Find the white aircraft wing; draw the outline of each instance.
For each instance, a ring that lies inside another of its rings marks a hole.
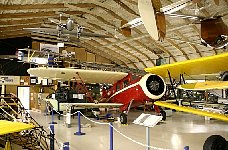
[[[24,28],[22,29],[28,31],[32,32],[45,34],[54,35],[58,35],[58,30],[57,29],[45,28]]]
[[[105,83],[112,84],[117,81],[123,78],[128,75],[128,73],[118,72],[107,71],[95,70],[87,70],[79,69],[61,68],[51,68],[42,67],[38,68],[32,68],[28,69],[28,73],[37,77],[47,78],[51,79],[62,80],[69,80],[75,78],[76,80],[80,80],[80,77],[85,83]],[[79,75],[79,76],[76,74],[77,72]]]

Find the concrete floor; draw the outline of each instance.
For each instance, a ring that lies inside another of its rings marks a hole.
[[[191,150],[202,150],[203,144],[207,137],[213,134],[221,135],[228,140],[228,123],[216,120],[210,120],[205,121],[203,117],[198,116],[190,114],[179,112],[174,112],[172,116],[167,118],[165,122],[161,123],[150,129],[150,133],[151,137],[150,142],[152,146],[160,148],[176,150],[183,150],[185,146],[189,146]],[[70,150],[106,150],[110,149],[109,142],[109,125],[101,125],[93,123],[87,120],[83,117],[81,117],[81,123],[84,124],[90,123],[93,126],[90,128],[82,128],[82,132],[86,133],[86,135],[80,136],[73,135],[77,130],[77,118],[70,120],[72,121],[71,128],[67,128],[64,124],[63,117],[61,120],[57,120],[57,115],[55,115],[55,120],[58,124],[55,127],[55,131],[56,137],[60,143],[66,142],[70,142]],[[134,119],[142,113],[142,111],[131,110],[129,114],[128,121],[129,119],[129,126],[124,126],[118,123],[114,123],[114,127],[119,131],[125,135],[135,140],[144,144],[146,143],[146,128],[142,126],[136,125],[131,123]],[[114,150],[121,150],[125,149],[136,150],[145,150],[146,148],[131,141],[125,138],[117,132],[114,132]],[[51,116],[45,116],[42,114],[35,112],[31,112],[32,117],[35,119],[48,130],[49,123],[51,120]]]

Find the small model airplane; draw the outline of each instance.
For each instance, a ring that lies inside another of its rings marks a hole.
[[[209,46],[213,48],[225,48],[228,44],[228,29],[227,25],[223,22],[222,17],[222,16],[217,16],[203,17],[178,14],[172,14],[175,12],[187,6],[189,6],[198,1],[190,0],[181,0],[168,6],[162,7],[160,0],[159,1],[147,0],[139,0],[138,3],[138,7],[140,14],[141,18],[137,18],[127,23],[122,23],[121,29],[123,34],[126,36],[130,36],[131,34],[131,28],[135,27],[139,25],[144,24],[145,28],[152,38],[156,40],[163,41],[166,35],[166,26],[165,15],[172,17],[178,17],[197,20],[200,21],[201,27],[201,41],[202,45],[207,46]],[[218,1],[215,1],[216,4],[218,4]],[[224,14],[223,16],[224,16],[228,14]]]
[[[81,37],[89,37],[106,38],[113,38],[110,36],[100,34],[92,33],[83,31],[84,27],[81,26],[77,24],[77,26],[75,29],[74,21],[72,19],[68,18],[68,19],[64,25],[61,21],[61,17],[62,15],[60,13],[60,20],[53,19],[49,19],[51,22],[56,24],[56,29],[46,28],[24,28],[22,29],[28,31],[32,32],[45,34],[58,36],[59,38],[64,37],[65,37],[69,38],[71,34],[71,36],[76,36],[77,40],[78,39]]]
[[[166,90],[166,84],[163,78],[178,78],[182,75],[190,75],[216,73],[221,71],[228,70],[228,62],[226,61],[228,58],[228,53],[223,54],[200,58],[198,59],[181,62],[159,66],[151,68],[146,68],[145,71],[150,73],[142,77],[131,74],[126,73],[105,71],[91,70],[74,69],[64,68],[32,68],[28,69],[28,74],[34,75],[38,77],[55,79],[60,80],[65,80],[72,79],[79,80],[76,78],[76,73],[78,73],[83,81],[87,83],[106,83],[113,84],[113,86],[107,89],[102,88],[102,98],[105,99],[101,102],[110,103],[115,103],[124,104],[120,108],[121,113],[120,117],[121,119],[121,123],[127,123],[127,113],[129,112],[130,108],[144,104],[147,102],[152,101],[152,102],[157,101],[165,94]],[[224,121],[228,121],[228,117],[224,115],[222,118],[220,115],[213,114],[213,118],[219,119]],[[161,114],[165,119],[165,112],[155,107],[156,112]],[[161,105],[158,102],[157,105]],[[190,111],[189,111],[187,112],[195,113]],[[206,115],[203,112],[202,115]],[[220,86],[221,88],[224,86]],[[184,111],[185,109],[181,110]]]

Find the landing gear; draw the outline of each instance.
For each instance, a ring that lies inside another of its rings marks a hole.
[[[120,120],[121,124],[126,124],[127,122],[127,115],[125,113],[121,113],[120,116]]]
[[[203,146],[203,150],[228,150],[227,143],[227,141],[222,136],[218,135],[211,135],[213,136],[208,137]]]
[[[160,113],[162,117],[162,120],[165,121],[166,119],[166,112],[163,110],[161,110]]]

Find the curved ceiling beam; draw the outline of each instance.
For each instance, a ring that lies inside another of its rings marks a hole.
[[[120,1],[122,0],[112,0],[115,2],[119,5],[124,9],[130,13],[134,15],[139,16],[139,14],[138,14],[125,4],[122,2]]]
[[[109,48],[102,48],[103,50],[107,50],[110,52],[108,53],[113,53],[114,56],[118,57],[119,60],[124,60],[122,59],[121,58],[121,57],[133,64],[133,62],[128,58],[122,54],[115,52],[116,51]],[[98,47],[99,47],[100,50],[101,46],[103,45],[98,42],[92,39],[93,40],[89,40],[92,42]],[[136,65],[133,66],[137,69],[138,69]],[[128,64],[128,62],[124,62],[127,64]]]
[[[186,51],[184,51],[175,43],[171,40],[170,39],[167,39],[165,40],[169,43],[181,52],[186,59],[189,60],[189,58],[185,52]]]
[[[118,49],[119,49],[125,53],[126,53],[132,57],[136,59],[140,62],[142,62],[143,66],[146,67],[146,66],[142,59],[140,58],[138,57],[140,56],[136,56],[124,49],[119,46],[115,45],[112,46]],[[106,39],[101,39],[104,41],[108,43],[112,43],[110,41]]]
[[[121,46],[113,45],[114,48],[119,49],[119,50],[124,52],[131,56],[131,57],[136,59],[139,61],[137,62],[142,62],[143,65],[145,69],[146,66],[145,63],[140,59],[134,55],[120,47]],[[138,68],[138,67],[137,66],[137,68]]]
[[[149,56],[143,53],[139,50],[136,48],[125,42],[124,45],[128,46],[129,48],[133,49],[145,57],[154,65],[155,65],[154,61],[152,59],[151,60]],[[147,65],[146,67],[148,67]]]
[[[175,62],[177,62],[176,58],[169,52],[171,51],[169,51],[162,46],[156,43],[156,41],[150,37],[146,37],[150,40],[152,40],[154,45],[169,55],[174,61]]]
[[[105,52],[105,55],[103,50],[102,52],[101,50],[96,48],[96,47],[86,42],[81,43],[83,44],[83,48],[84,46],[87,50],[92,52],[93,53],[100,55],[100,56],[105,58],[113,62],[114,62],[119,65],[123,65],[127,67],[127,64],[126,63],[122,61],[117,59],[118,58],[112,57]]]
[[[17,5],[16,4],[10,5],[6,5],[0,4],[0,9],[1,11],[12,10],[21,10],[36,9],[57,9],[62,8],[60,9],[67,8],[64,5],[64,3],[59,3],[53,4],[48,3],[44,4],[33,4]]]
[[[142,61],[144,60],[142,60],[138,57],[123,49],[121,48],[122,49],[118,48],[123,51],[124,50],[124,52],[130,55],[138,60],[140,61],[138,62],[142,62],[143,66],[146,67],[145,63]],[[107,31],[98,25],[93,23],[90,23],[88,20],[86,23],[99,30],[100,30]],[[108,40],[106,39],[99,39],[108,43],[112,43]],[[138,52],[143,55],[146,55],[141,52],[137,50],[137,52]],[[109,34],[111,34],[110,32]]]
[[[89,7],[98,7],[103,9],[107,12],[112,12],[111,15],[116,18],[119,19],[124,20],[124,19],[113,12],[104,6],[99,6],[102,5],[102,4],[99,5],[87,3],[79,3],[78,5],[76,4],[71,4],[74,6],[84,7],[88,8]],[[108,25],[110,25],[115,26],[101,17],[91,13],[92,12],[84,11],[86,13],[90,15],[91,15],[104,23]],[[101,27],[97,27],[99,26],[93,23],[91,23],[87,22],[91,25],[94,25],[94,27],[101,30]],[[136,32],[140,34],[142,34],[142,32],[137,29]],[[72,8],[72,6],[68,4],[65,5],[68,6],[70,8]],[[150,51],[151,51],[151,49],[147,49]],[[112,45],[116,45],[118,44],[114,44]],[[154,53],[155,55],[157,54],[155,53]],[[153,60],[152,63],[154,63]]]
[[[81,2],[83,3],[79,3],[75,4],[71,3],[64,5],[70,8],[72,8],[72,6],[78,7],[81,8],[93,8],[97,7],[102,9],[108,13],[116,19],[123,21],[127,21],[126,22],[129,20],[126,20],[122,17],[111,10],[112,9],[114,8],[108,8],[106,7],[111,7],[103,4],[104,3],[97,2],[96,4],[92,3],[85,3]],[[139,32],[141,31],[135,28],[133,29],[136,33],[140,34],[143,32]],[[118,10],[117,11],[118,13]]]
[[[109,48],[101,48],[103,52],[104,51],[105,51],[110,54],[111,52],[111,56],[114,57],[115,57],[122,62],[125,62],[125,64],[129,63],[127,61],[131,62],[132,61],[123,55],[119,53],[118,53],[115,51]],[[100,48],[102,44],[101,44],[98,42],[92,39],[92,40],[89,41],[92,42],[95,46],[96,44],[96,46],[99,50]],[[126,63],[125,61],[126,59]]]

